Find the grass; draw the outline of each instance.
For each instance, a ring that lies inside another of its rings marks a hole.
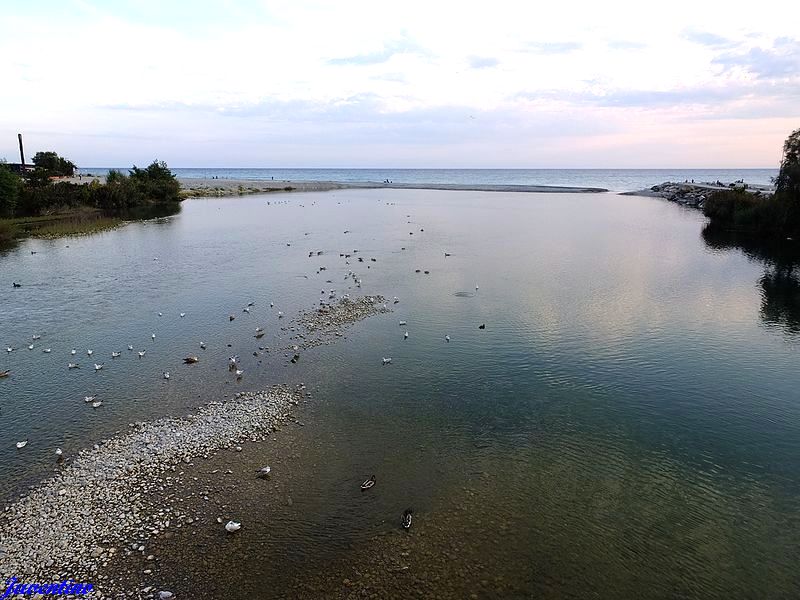
[[[0,219],[0,245],[7,246],[12,245],[16,240],[26,237],[48,238],[49,239],[67,236],[86,235],[115,228],[123,223],[123,219],[116,217],[109,217],[104,215],[98,210],[82,207],[77,209],[46,215],[34,217],[22,217],[10,219]]]

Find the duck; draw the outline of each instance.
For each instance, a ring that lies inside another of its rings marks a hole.
[[[476,292],[477,291],[479,290],[479,286],[477,284],[475,287]]]
[[[446,342],[450,342],[450,338],[451,339],[449,335],[446,335],[445,338]]]
[[[184,364],[193,364],[199,362],[199,357],[195,356],[188,356],[183,359]]]
[[[395,304],[399,303],[399,299],[396,297],[393,298],[393,303]]]
[[[229,358],[229,369],[232,370],[236,368],[238,357],[239,359],[238,355],[234,355]]]
[[[80,368],[78,363],[68,363],[68,369],[75,369]]]
[[[365,480],[360,486],[362,490],[366,490],[374,486],[376,482],[376,480],[375,475],[372,475],[369,479]]]
[[[274,303],[272,302],[270,302],[270,308],[273,308],[274,307]]]
[[[204,350],[206,349],[206,344],[205,342],[201,342],[200,344],[200,348]]]
[[[486,327],[486,325],[485,324],[481,324],[479,327],[479,329],[485,329]]]
[[[9,376],[11,372],[10,370],[3,370],[1,371],[0,372],[0,378],[5,378]]]
[[[52,352],[51,348],[45,348],[41,351],[44,353],[50,353]]]
[[[22,287],[21,284],[14,282],[12,282],[13,289],[14,288],[18,288]]]
[[[16,442],[16,447],[19,449],[23,448],[27,445],[28,441],[27,439],[25,440]]]
[[[140,359],[145,356],[146,352],[146,350],[141,351],[137,352],[138,356]]]
[[[235,316],[231,314],[230,316],[229,314],[229,321],[233,321],[235,318]]]
[[[244,313],[250,313],[250,308],[248,307],[244,307],[242,311]]]
[[[404,512],[401,519],[401,526],[406,530],[410,529],[412,522],[412,509],[408,507]]]
[[[118,352],[112,351],[111,355],[112,359],[115,358],[117,358],[121,356],[121,352]]]
[[[256,470],[257,476],[257,477],[262,478],[266,478],[270,475],[271,471],[271,467],[269,466],[265,466],[261,468]]]
[[[95,363],[94,365],[95,371],[98,371],[103,369],[104,364],[97,364]]]
[[[384,357],[383,359],[382,357],[382,364],[385,365],[389,364],[392,362],[392,358],[390,357],[388,358]]]
[[[404,326],[408,323],[406,321],[402,320],[400,321],[399,322],[399,326]]]
[[[231,520],[230,520],[226,523],[225,528],[225,530],[229,533],[233,533],[241,529],[241,524],[242,523]]]

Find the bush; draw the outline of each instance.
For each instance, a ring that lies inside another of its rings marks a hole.
[[[57,153],[52,151],[45,152],[37,152],[32,159],[33,164],[39,169],[46,171],[51,176],[64,176],[73,177],[77,165],[62,157],[59,157]]]

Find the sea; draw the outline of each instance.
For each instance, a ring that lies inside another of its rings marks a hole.
[[[55,447],[69,457],[142,421],[189,413],[207,402],[231,399],[237,392],[303,382],[312,395],[289,424],[266,442],[223,452],[186,480],[184,511],[197,520],[146,543],[156,562],[129,563],[137,586],[172,590],[178,598],[631,598],[800,598],[800,285],[796,242],[776,239],[777,248],[707,230],[703,213],[657,198],[613,194],[479,192],[377,188],[186,200],[177,214],[82,237],[26,240],[0,254],[0,368],[12,371],[0,384],[0,497],[7,503],[56,471]],[[613,171],[177,170],[179,175],[308,179],[526,183],[634,189],[673,179],[769,181],[772,171]],[[327,300],[334,294],[384,295],[392,311],[353,325],[332,343],[301,352],[296,365],[286,350],[292,317]],[[243,530],[228,537],[216,519],[238,519]],[[244,376],[237,380],[227,369],[229,356],[237,353]],[[254,479],[253,469],[271,464],[271,481]],[[413,528],[403,532],[399,515],[413,508]],[[378,483],[365,493],[358,485],[373,474]],[[90,394],[104,401],[96,410],[83,401]],[[187,355],[200,355],[199,364],[181,364]]]
[[[769,185],[778,173],[778,169],[502,169],[317,169],[239,168],[173,168],[171,170],[181,179],[204,178],[302,181],[367,182],[382,182],[387,179],[394,183],[425,184],[562,186],[569,187],[597,187],[620,192],[641,190],[668,181],[724,182],[729,183],[740,180],[752,184]],[[103,175],[108,172],[109,168],[81,168],[79,173]]]

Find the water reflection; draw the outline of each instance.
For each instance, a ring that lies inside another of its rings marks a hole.
[[[704,241],[710,248],[722,250],[739,249],[750,258],[763,264],[765,270],[759,280],[761,299],[760,317],[766,325],[778,327],[790,334],[800,334],[800,248],[795,241],[788,239],[760,239],[734,232],[722,231],[706,226],[701,233]]]

